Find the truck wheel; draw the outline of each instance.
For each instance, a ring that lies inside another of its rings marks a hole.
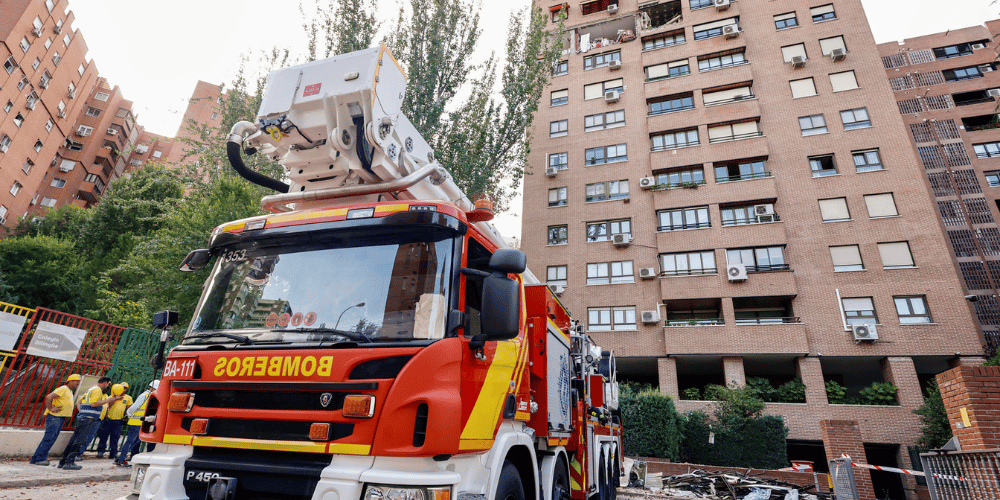
[[[618,475],[615,471],[617,463],[616,457],[612,457],[612,464],[609,464],[608,472],[609,478],[607,485],[608,491],[608,496],[609,500],[617,500]]]
[[[505,461],[502,468],[498,483],[495,500],[525,500],[525,496],[522,482],[516,467],[509,461]]]
[[[608,490],[607,469],[604,457],[602,456],[600,460],[598,470],[599,474],[598,481],[598,496],[599,500],[610,500],[610,493]]]
[[[561,460],[557,459],[552,482],[552,491],[551,500],[570,500],[571,492],[570,493],[568,474],[565,463]]]

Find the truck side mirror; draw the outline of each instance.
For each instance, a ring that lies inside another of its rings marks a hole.
[[[499,249],[490,257],[489,269],[503,273],[507,273],[520,274],[524,272],[526,268],[526,256],[523,251],[512,249]]]
[[[518,282],[498,273],[495,273],[484,279],[481,312],[481,330],[488,340],[508,340],[518,336],[520,329],[521,306],[520,299],[520,286]]]
[[[211,259],[211,251],[208,249],[198,249],[190,252],[184,259],[179,267],[179,271],[188,272],[199,270],[205,267]]]

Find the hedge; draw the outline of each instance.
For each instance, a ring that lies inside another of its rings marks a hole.
[[[675,461],[680,457],[680,445],[682,438],[682,418],[675,408],[674,403],[670,397],[651,390],[636,392],[626,390],[621,393],[619,403],[622,421],[624,427],[623,436],[625,454],[629,456],[639,456],[671,459]]]
[[[753,418],[732,418],[725,424],[721,424],[702,412],[694,411],[684,416],[684,439],[681,446],[681,459],[691,463],[710,465],[736,467],[751,467],[761,469],[777,469],[788,465],[786,441],[788,431],[781,417],[765,415]],[[714,444],[709,443],[709,434],[714,432]]]

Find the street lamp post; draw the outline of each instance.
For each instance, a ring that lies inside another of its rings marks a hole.
[[[338,329],[340,320],[344,314],[345,313],[352,308],[357,307],[361,307],[365,306],[366,303],[363,301],[359,303],[354,305],[349,306],[343,311],[342,311],[334,328],[335,330]]]

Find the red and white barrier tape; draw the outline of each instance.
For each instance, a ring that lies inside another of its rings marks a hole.
[[[813,466],[800,464],[801,465],[795,465],[791,467],[782,468],[776,470],[780,471],[801,472],[809,472],[813,471]]]
[[[922,476],[926,476],[924,472],[920,471],[903,469],[885,466],[880,466],[858,463],[851,461],[850,463],[853,467],[890,472],[909,475]],[[938,474],[933,474],[933,478],[961,481],[965,481],[965,478],[961,476],[957,476]],[[846,454],[842,454],[842,458],[851,460],[850,456]]]

